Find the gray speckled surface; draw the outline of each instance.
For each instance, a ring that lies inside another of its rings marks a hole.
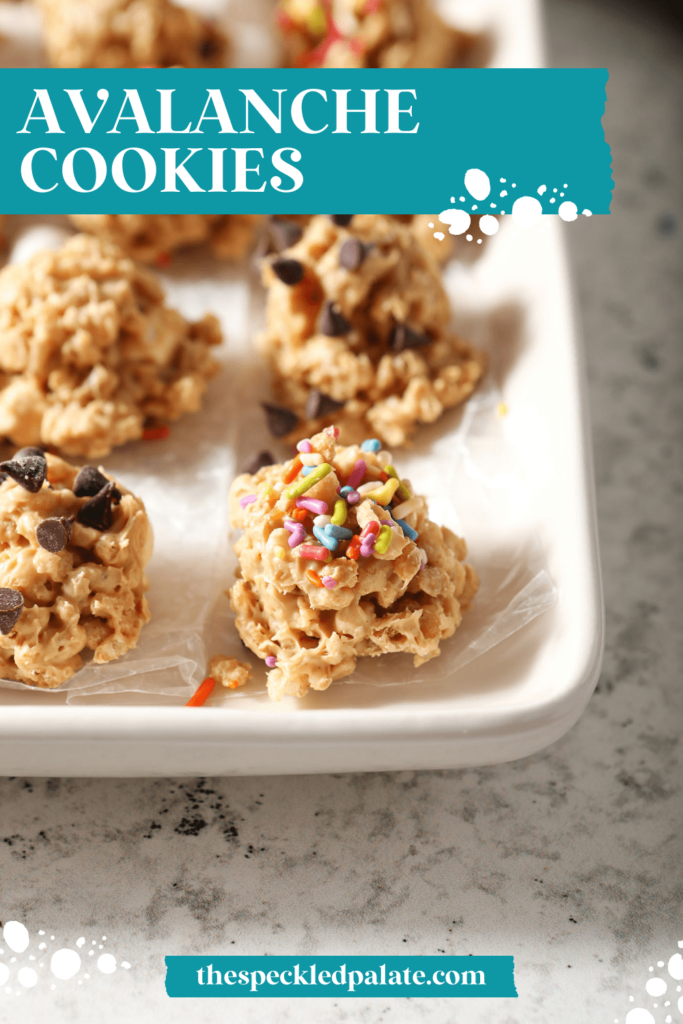
[[[85,936],[84,957],[93,939],[132,966],[105,977],[94,968],[82,983],[40,984],[18,996],[0,989],[0,1020],[109,1021],[256,1021],[420,1021],[477,1024],[623,1022],[630,1007],[647,1004],[657,1022],[683,1014],[645,995],[648,968],[668,959],[683,939],[681,849],[680,688],[682,319],[683,142],[679,120],[683,55],[681,30],[656,12],[598,3],[551,0],[546,11],[554,65],[607,65],[610,75],[607,127],[617,182],[612,215],[568,227],[588,353],[608,623],[606,659],[599,688],[578,725],[555,746],[522,762],[473,771],[193,782],[0,780],[0,903],[3,919],[23,919],[35,938],[22,963],[46,931],[47,952]],[[514,953],[520,999],[501,1001],[307,1001],[185,1005],[167,1001],[163,991],[163,953],[239,951],[247,953]]]

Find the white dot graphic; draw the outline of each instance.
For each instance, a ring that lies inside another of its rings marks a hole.
[[[116,959],[112,954],[107,953],[100,955],[97,961],[97,966],[100,971],[105,974],[111,974],[115,972],[116,968]]]
[[[542,196],[547,190],[547,186],[545,185],[541,185],[537,190],[538,195]]]
[[[434,232],[434,236],[437,240],[442,241],[445,237],[445,236],[443,232],[437,231],[438,232]],[[99,947],[102,948],[102,946]]]
[[[645,987],[648,994],[653,997],[659,997],[665,993],[667,989],[667,983],[661,978],[654,977],[648,980]]]
[[[4,963],[0,963],[0,986],[4,986],[9,977],[9,968]]]
[[[655,1024],[655,1019],[651,1013],[648,1010],[640,1008],[634,1008],[627,1013],[625,1020],[625,1024]]]
[[[522,226],[528,226],[536,222],[542,216],[542,207],[539,201],[532,197],[526,196],[522,196],[513,203],[512,214],[513,219]]]
[[[20,984],[26,988],[34,987],[38,980],[38,976],[35,970],[29,967],[24,967],[19,970],[17,977]]]
[[[85,937],[80,937],[76,942],[76,946],[80,949],[85,943]]]
[[[457,209],[450,209],[441,212],[439,215],[440,222],[449,225],[449,233],[453,235],[459,235],[464,233],[470,225],[471,219],[469,215],[466,211]]]
[[[480,218],[479,227],[482,233],[489,236],[495,235],[499,228],[499,222],[493,215],[485,215]]]
[[[81,959],[78,953],[68,948],[64,948],[57,951],[52,955],[50,965],[52,973],[61,980],[67,980],[73,977],[79,971],[81,964]]]
[[[466,236],[466,240],[468,241],[472,241],[473,240],[473,236],[471,234],[467,234]]]
[[[507,196],[508,194],[507,190],[502,190],[500,193],[500,197],[503,198]]]
[[[570,201],[565,201],[559,206],[558,213],[561,218],[566,221],[569,222],[576,220],[578,215],[577,205]]]
[[[18,953],[24,952],[27,948],[29,944],[29,935],[28,931],[24,925],[17,921],[9,921],[4,925],[3,932],[3,936],[4,940],[11,950]]]
[[[669,959],[668,966],[668,971],[671,977],[678,981],[683,979],[683,958],[680,953],[676,953]]]
[[[482,171],[478,169],[471,169],[466,172],[464,182],[467,190],[476,200],[484,200],[489,194],[491,189],[489,177]]]
[[[582,210],[582,215],[587,217],[591,217],[592,216],[592,212],[587,209]]]
[[[678,999],[677,1005],[679,1012],[683,1013],[683,996]]]

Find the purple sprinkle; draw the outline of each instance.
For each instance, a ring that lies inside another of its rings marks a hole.
[[[346,498],[347,502],[352,505],[357,503],[360,499],[360,495],[356,490],[352,490],[346,494]]]
[[[272,668],[276,666],[277,662],[276,656],[266,656],[265,663],[268,668]]]
[[[329,576],[322,576],[322,582],[324,586],[330,589],[334,589],[337,585],[337,581],[333,577]]]
[[[257,496],[252,494],[245,496],[240,499],[240,506],[244,509],[249,505],[257,501]]]
[[[356,461],[353,469],[347,480],[347,485],[354,489],[361,483],[366,473],[367,467],[366,461],[361,459]]]
[[[312,498],[299,498],[296,502],[297,508],[302,508],[320,515],[328,514],[328,504],[324,501]]]
[[[393,520],[381,520],[379,524],[384,525],[393,526]]]
[[[304,439],[298,443],[296,447],[299,452],[308,454],[312,452],[312,446],[310,440]]]
[[[360,553],[363,557],[370,557],[374,552],[376,539],[376,535],[372,534],[362,541]]]

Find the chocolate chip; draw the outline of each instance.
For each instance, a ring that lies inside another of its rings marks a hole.
[[[353,218],[354,215],[330,215],[332,220],[335,225],[343,227],[348,226]]]
[[[15,453],[13,457],[14,460],[20,460],[29,456],[33,456],[45,459],[45,453],[43,449],[38,447],[24,447]]]
[[[350,238],[345,241],[341,247],[339,255],[339,262],[342,267],[351,271],[357,270],[364,260],[367,253],[367,247],[356,238]]]
[[[323,334],[330,337],[336,337],[346,335],[353,327],[333,302],[328,301],[323,308],[320,323],[320,329]]]
[[[272,220],[269,225],[269,231],[271,240],[273,247],[276,251],[281,251],[295,245],[302,237],[302,229],[300,225],[294,221],[282,220]]]
[[[249,460],[244,469],[244,472],[253,475],[263,468],[275,464],[275,459],[270,452],[264,450],[256,454]]]
[[[71,534],[71,522],[64,518],[53,517],[47,519],[40,523],[36,531],[36,537],[40,546],[49,552],[53,553],[57,553],[63,550],[69,542]]]
[[[302,279],[304,275],[304,266],[297,260],[282,257],[274,260],[271,264],[274,273],[285,285],[292,286],[298,284]]]
[[[408,349],[413,349],[422,347],[431,343],[431,339],[428,335],[414,331],[405,324],[399,323],[394,327],[389,340],[389,347],[393,352],[398,353]]]
[[[266,415],[267,426],[270,432],[274,437],[279,438],[284,436],[294,429],[298,422],[298,416],[287,408],[268,403],[261,403]]]
[[[345,403],[335,400],[329,396],[324,394],[315,388],[310,393],[307,399],[305,411],[308,418],[313,419],[329,415],[343,407]]]
[[[74,494],[78,497],[91,497],[97,495],[108,482],[107,478],[94,466],[86,465],[80,469],[74,481],[72,489]]]
[[[47,461],[42,453],[40,456],[32,455],[0,463],[0,470],[29,492],[36,493],[41,489],[47,475]]]
[[[111,526],[113,519],[112,507],[113,493],[116,489],[114,482],[110,481],[94,496],[90,498],[81,508],[76,517],[77,522],[101,531],[107,530]]]
[[[22,594],[15,590],[8,588],[0,588],[0,633],[5,635],[10,633],[20,616],[24,606],[24,599]]]

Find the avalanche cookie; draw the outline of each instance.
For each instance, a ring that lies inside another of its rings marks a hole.
[[[395,653],[412,653],[416,667],[440,654],[440,642],[454,633],[478,588],[478,574],[465,562],[466,542],[429,520],[425,499],[413,494],[409,482],[399,480],[389,455],[375,438],[360,445],[338,448],[334,426],[298,444],[299,455],[288,464],[263,467],[254,475],[243,474],[234,481],[230,495],[231,522],[245,531],[236,546],[241,574],[230,593],[237,628],[245,645],[267,663],[269,696],[277,700],[286,694],[302,696],[310,689],[325,690],[333,680],[352,674],[358,657]]]
[[[53,67],[70,68],[99,68],[168,67],[180,65],[186,67],[223,67],[228,63],[230,46],[227,37],[215,26],[184,6],[178,6],[168,0],[38,0],[42,15],[44,39],[50,63]]]
[[[256,230],[262,219],[259,215],[239,214],[227,215],[180,214],[80,214],[71,216],[72,221],[78,229],[118,244],[125,253],[142,262],[164,262],[176,249],[208,242],[215,256],[227,260],[237,260],[245,256],[255,237]]]
[[[95,665],[112,661],[135,647],[142,627],[150,618],[145,592],[149,587],[144,571],[152,552],[152,530],[142,501],[94,466],[80,468],[35,448],[26,448],[0,464],[0,651],[0,676],[46,689],[56,687],[73,676],[82,664],[82,652],[92,650]]]
[[[141,437],[146,419],[175,420],[184,413],[198,411],[208,379],[218,370],[210,349],[221,341],[220,328],[212,315],[192,324],[164,303],[163,291],[155,277],[124,255],[118,247],[82,234],[71,239],[57,252],[40,252],[23,264],[9,265],[0,272],[0,433],[20,445],[46,444],[69,454],[97,458],[105,455],[115,446]]]
[[[335,0],[334,4],[320,0],[279,0],[276,18],[283,41],[285,65],[296,67],[325,67],[416,68],[468,66],[476,62],[479,38],[446,25],[427,0]]]
[[[339,427],[341,443],[356,443],[370,433],[392,446],[404,445],[419,424],[435,422],[446,409],[460,403],[471,394],[483,372],[484,358],[449,330],[450,309],[436,262],[419,242],[411,226],[393,217],[374,215],[335,215],[313,217],[295,244],[264,262],[264,280],[268,290],[267,321],[261,347],[273,370],[277,394],[290,418],[290,426],[280,432],[292,439],[309,435],[332,421]]]

